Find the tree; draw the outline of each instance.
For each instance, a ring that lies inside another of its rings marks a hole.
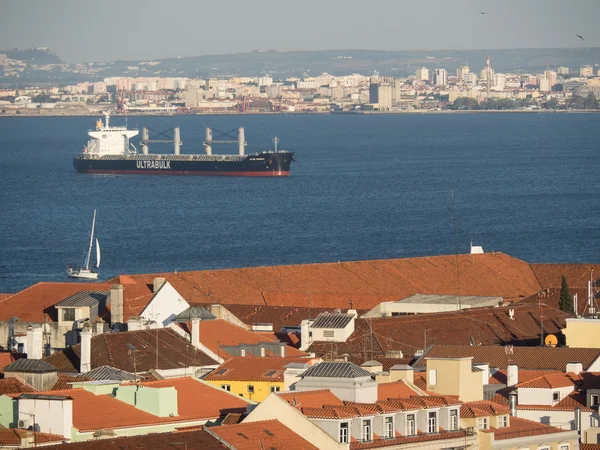
[[[567,282],[566,278],[563,274],[562,278],[560,294],[559,307],[560,310],[568,313],[574,316],[575,314],[573,301]]]

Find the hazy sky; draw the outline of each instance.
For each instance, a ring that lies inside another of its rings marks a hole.
[[[118,59],[141,59],[246,52],[256,49],[297,50],[353,49],[399,50],[570,47],[600,47],[600,32],[597,21],[600,16],[600,0],[294,0],[16,0],[0,0],[0,48],[50,46],[62,59],[69,62],[106,61]],[[575,34],[583,35],[585,41],[580,40]]]

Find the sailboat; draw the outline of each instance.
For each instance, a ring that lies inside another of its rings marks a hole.
[[[88,250],[80,267],[72,266],[68,266],[67,271],[67,275],[72,278],[87,279],[98,279],[98,274],[97,269],[99,269],[101,256],[99,242],[97,238],[95,239],[96,257],[96,263],[94,267],[96,271],[90,270],[90,264],[92,249],[93,249],[95,228],[96,216],[96,209],[94,212],[92,226]]]

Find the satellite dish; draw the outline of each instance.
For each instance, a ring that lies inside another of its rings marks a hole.
[[[552,347],[556,347],[558,340],[556,336],[552,334],[548,334],[545,339],[544,341],[546,346]]]

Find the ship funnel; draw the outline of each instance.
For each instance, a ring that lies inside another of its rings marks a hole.
[[[149,132],[147,127],[143,127],[142,130],[142,137],[141,142],[142,148],[142,152],[144,155],[148,155],[148,150]]]
[[[245,135],[243,126],[238,129],[238,139],[239,155],[244,157],[245,147],[247,144],[245,140]]]
[[[179,156],[180,152],[181,141],[180,138],[180,129],[181,128],[178,127],[174,128],[174,154]]]

